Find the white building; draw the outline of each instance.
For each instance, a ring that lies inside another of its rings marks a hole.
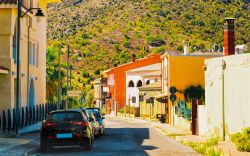
[[[139,91],[138,87],[139,87],[156,82],[160,81],[161,79],[161,63],[158,63],[154,64],[142,67],[127,71],[126,74],[126,105],[130,105],[132,107],[139,108]]]

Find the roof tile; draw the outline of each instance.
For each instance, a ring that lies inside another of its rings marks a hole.
[[[17,0],[0,0],[0,5],[1,3],[8,4],[17,4]]]

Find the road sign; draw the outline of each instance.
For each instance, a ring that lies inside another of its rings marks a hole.
[[[172,86],[172,88],[171,86],[169,90],[171,94],[175,94],[177,90],[176,87]]]
[[[73,97],[77,97],[81,96],[81,91],[68,91],[67,94],[68,96]]]
[[[176,100],[176,98],[177,98],[175,94],[171,94],[170,97],[170,99],[172,102]]]

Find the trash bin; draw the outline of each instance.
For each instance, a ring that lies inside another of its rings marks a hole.
[[[166,119],[166,114],[157,114],[157,120],[158,118],[161,123],[165,123]]]

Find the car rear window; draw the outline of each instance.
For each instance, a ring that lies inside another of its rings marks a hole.
[[[48,116],[48,120],[57,122],[70,121],[82,121],[83,119],[81,113],[77,112],[55,112],[57,113],[53,113]]]
[[[101,115],[99,111],[94,111],[94,114],[96,118],[101,118]]]
[[[92,114],[94,114],[95,118],[101,118],[101,115],[99,111],[91,110],[87,110],[88,114],[92,117]]]

